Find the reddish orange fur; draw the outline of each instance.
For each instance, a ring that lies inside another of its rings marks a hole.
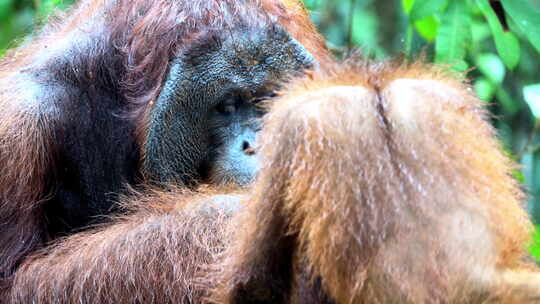
[[[245,211],[236,218],[232,245],[226,251],[218,275],[221,284],[213,296],[216,303],[533,303],[540,302],[540,275],[534,265],[527,261],[526,247],[529,242],[532,225],[522,206],[523,194],[511,175],[514,165],[501,150],[482,103],[473,96],[470,89],[459,80],[433,67],[422,65],[350,63],[291,85],[267,116],[262,141],[264,167],[255,186],[253,196]]]
[[[322,38],[315,30],[306,11],[297,0],[253,0],[244,5],[242,1],[195,0],[191,1],[135,0],[101,1],[86,0],[81,2],[65,14],[59,13],[33,38],[6,54],[0,63],[0,165],[2,169],[0,180],[0,297],[9,290],[10,277],[27,255],[45,246],[51,240],[45,225],[43,206],[54,190],[55,169],[62,169],[62,164],[55,164],[52,160],[57,148],[50,127],[50,121],[62,120],[53,100],[47,103],[41,102],[51,94],[33,79],[24,78],[22,70],[38,69],[45,65],[54,65],[56,58],[65,59],[66,69],[70,69],[70,61],[83,60],[85,70],[74,73],[89,83],[89,88],[101,81],[97,75],[105,69],[116,70],[104,61],[121,55],[125,57],[122,69],[126,71],[110,77],[118,77],[119,88],[108,88],[116,91],[134,104],[128,119],[133,119],[142,135],[146,127],[144,115],[157,95],[167,69],[169,59],[199,33],[210,28],[225,28],[239,21],[221,12],[225,2],[234,4],[239,9],[252,5],[262,7],[268,18],[276,19],[322,63],[330,59]],[[75,51],[86,50],[71,58],[61,46],[72,40]],[[246,14],[246,18],[259,18],[252,14]],[[96,35],[80,35],[81,31]],[[108,45],[114,41],[114,50]],[[139,138],[139,144],[143,144],[143,139]],[[60,73],[64,67],[57,67]]]
[[[13,91],[9,93],[0,89],[0,104],[2,111],[0,122],[0,166],[2,170],[0,177],[0,230],[3,235],[0,239],[4,241],[0,245],[0,297],[3,285],[8,283],[2,281],[1,273],[9,273],[9,269],[18,263],[23,254],[42,243],[47,234],[41,231],[41,226],[39,205],[50,193],[46,193],[46,182],[44,178],[46,171],[50,169],[53,152],[50,131],[47,126],[48,121],[54,117],[43,117],[22,111],[18,107],[18,103],[24,103],[26,97],[33,92],[27,92]],[[0,78],[0,88],[4,86]],[[3,101],[9,98],[9,104]]]
[[[127,207],[134,211],[132,215],[116,219],[114,225],[109,225],[86,232],[78,233],[27,259],[15,274],[14,286],[9,303],[187,303],[200,302],[201,297],[206,295],[210,286],[196,282],[195,277],[206,264],[212,261],[212,257],[223,249],[224,224],[230,216],[234,209],[214,204],[216,198],[209,199],[209,195],[196,195],[184,190],[176,190],[168,192],[152,191],[143,196],[129,199]]]
[[[11,297],[12,303],[134,303],[202,303],[205,297],[216,303],[533,303],[540,301],[540,276],[536,267],[527,260],[526,246],[532,226],[521,205],[522,193],[510,174],[514,165],[501,151],[482,105],[461,81],[427,65],[349,63],[325,69],[291,85],[271,106],[261,139],[264,168],[242,208],[237,205],[243,198],[241,193],[221,198],[218,190],[202,189],[208,194],[195,194],[182,190],[154,192],[124,202],[131,214],[101,228],[73,236],[26,261],[17,273]]]

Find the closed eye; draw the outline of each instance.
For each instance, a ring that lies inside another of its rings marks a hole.
[[[237,95],[234,95],[227,98],[222,102],[218,104],[216,108],[217,112],[223,115],[231,115],[235,113],[241,105],[243,101],[241,97]]]

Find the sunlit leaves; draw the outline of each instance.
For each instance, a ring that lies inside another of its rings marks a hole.
[[[448,0],[441,0],[419,1],[418,0],[413,3],[411,10],[410,8],[409,17],[412,22],[418,21],[424,18],[429,17],[433,15],[438,12],[442,11],[446,6],[448,4]],[[457,2],[459,1],[454,1]]]
[[[520,53],[521,51],[519,41],[515,35],[511,32],[505,32],[496,15],[490,5],[488,0],[475,0],[478,6],[487,20],[493,34],[497,51],[501,57],[505,65],[510,69],[515,68],[519,62],[520,58]]]
[[[463,71],[469,67],[464,60],[467,48],[469,46],[472,39],[471,30],[471,20],[467,10],[466,4],[462,1],[453,1],[450,5],[447,11],[442,18],[438,32],[435,46],[436,54],[436,62],[443,63],[448,63],[454,65],[454,69]]]
[[[472,22],[471,27],[471,31],[472,35],[473,43],[479,43],[491,37],[491,31],[489,27],[485,22],[476,20]]]
[[[437,19],[434,15],[439,12],[440,12],[447,6],[448,0],[437,0],[433,1],[417,0],[419,1],[411,0],[402,0],[402,5],[405,11],[409,16],[409,27],[412,26],[417,30],[421,37],[430,42],[435,40],[439,23]]]
[[[540,2],[531,0],[523,0],[519,1],[515,0],[502,0],[503,6],[505,10],[515,23],[517,27],[521,29],[522,33],[529,39],[538,52],[540,52]]]
[[[533,256],[534,257],[538,260],[540,260],[540,226],[536,226],[536,231],[533,237],[533,243],[531,246],[530,250]]]
[[[495,95],[496,89],[495,85],[489,80],[485,77],[481,77],[475,81],[474,84],[475,91],[478,97],[483,100],[486,101],[490,101],[493,97]]]
[[[65,8],[74,2],[73,0],[35,0],[31,1],[9,0],[0,0],[0,57],[4,54],[7,48],[16,46],[20,39],[32,31],[41,21],[46,20],[49,14],[58,8]]]
[[[523,88],[523,92],[524,98],[537,121],[540,121],[540,84],[536,84],[532,85],[526,86]]]
[[[506,72],[505,66],[504,65],[498,56],[492,53],[482,53],[475,59],[475,63],[478,69],[484,76],[477,79],[474,83],[475,90],[479,98],[486,101],[490,101],[498,92],[499,97],[502,93],[497,91],[504,79]],[[509,106],[504,102],[508,101],[503,97],[499,100],[505,106]],[[514,102],[510,101],[510,107]]]
[[[490,53],[485,53],[478,56],[476,60],[476,64],[479,70],[489,79],[496,84],[500,85],[504,79],[506,72],[505,68],[501,60],[497,55]]]
[[[422,38],[424,38],[426,41],[431,42],[435,40],[437,34],[439,23],[435,17],[434,16],[430,16],[415,22],[415,27]]]
[[[403,9],[406,14],[410,14],[410,13],[415,2],[415,0],[402,0],[402,5]]]

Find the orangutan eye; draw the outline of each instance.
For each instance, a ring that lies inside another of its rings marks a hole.
[[[227,98],[216,107],[216,109],[220,114],[225,115],[231,115],[233,114],[237,111],[240,106],[242,102],[242,100],[240,96],[235,95]]]

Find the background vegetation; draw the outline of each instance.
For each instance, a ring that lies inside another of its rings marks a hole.
[[[428,61],[447,64],[450,68],[467,73],[479,97],[488,103],[494,117],[493,122],[508,153],[522,165],[522,169],[515,173],[516,178],[522,183],[529,193],[528,207],[536,222],[540,223],[540,15],[540,1],[534,0],[303,0],[312,12],[312,18],[327,38],[330,48],[339,55],[346,54],[351,48],[360,48],[367,56],[380,60],[393,56],[403,56],[414,58],[423,53]],[[45,21],[52,11],[57,8],[63,9],[69,6],[74,0],[0,0],[0,56],[9,48],[20,43],[22,38]],[[540,245],[532,250],[540,259]],[[540,243],[540,232],[537,239]]]

